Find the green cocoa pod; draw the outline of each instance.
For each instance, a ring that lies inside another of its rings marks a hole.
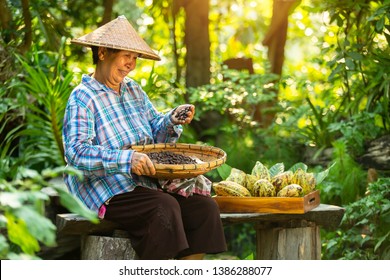
[[[231,171],[231,172],[227,178],[226,177],[226,181],[234,182],[243,186],[245,186],[246,182],[246,173],[243,171],[236,168],[232,168]]]
[[[274,176],[271,180],[271,182],[274,186],[276,190],[276,193],[278,193],[281,189],[290,184],[292,184],[292,181],[294,173],[291,171],[285,171]]]
[[[269,181],[271,179],[270,174],[268,168],[259,161],[258,160],[252,170],[251,174],[255,176],[259,179],[265,179]]]
[[[303,194],[303,190],[302,187],[296,184],[291,184],[282,188],[277,194],[278,197],[298,197],[302,195]]]

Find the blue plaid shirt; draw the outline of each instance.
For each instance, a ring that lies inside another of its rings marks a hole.
[[[82,181],[77,176],[65,174],[65,182],[71,192],[85,203],[87,207],[97,212],[103,203],[113,196],[122,193],[131,191],[137,186],[141,186],[156,189],[157,185],[155,180],[131,173],[131,162],[134,151],[128,148],[132,145],[139,145],[157,143],[176,142],[182,132],[182,126],[173,124],[170,119],[172,111],[164,114],[158,112],[140,86],[130,78],[126,77],[121,84],[120,94],[107,87],[88,75],[83,75],[81,83],[73,90],[68,101],[64,118],[63,140],[67,165],[83,172],[83,177]]]

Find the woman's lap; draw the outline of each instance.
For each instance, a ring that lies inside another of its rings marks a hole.
[[[132,238],[134,248],[141,259],[165,259],[197,253],[216,253],[226,250],[224,235],[222,226],[219,215],[219,210],[214,200],[209,197],[195,195],[187,198],[145,188],[139,187],[132,192],[116,196],[111,199],[107,209],[105,218],[116,222],[122,225],[125,230],[127,230]]]

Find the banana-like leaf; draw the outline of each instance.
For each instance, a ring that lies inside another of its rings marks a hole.
[[[70,211],[73,213],[77,214],[86,218],[92,222],[98,224],[99,220],[96,213],[90,210],[78,199],[67,191],[62,188],[57,186],[53,186],[54,189],[58,192],[60,199],[60,203]]]
[[[301,169],[306,172],[307,172],[308,168],[309,167],[305,164],[301,162],[295,164],[288,170],[294,172],[299,169]]]
[[[56,243],[56,227],[49,219],[42,215],[38,212],[32,207],[30,207],[25,205],[14,212],[18,218],[23,220],[29,233],[36,239],[44,244],[48,246],[54,246]]]
[[[284,172],[285,168],[284,163],[276,163],[276,164],[269,168],[269,171],[271,178],[275,176],[280,173]]]

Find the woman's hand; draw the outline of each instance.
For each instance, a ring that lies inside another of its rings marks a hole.
[[[137,152],[134,152],[133,156],[132,157],[131,164],[132,166],[131,171],[139,176],[144,175],[146,176],[155,175],[156,171],[152,162],[149,157],[145,154]]]
[[[191,104],[185,104],[177,107],[172,114],[171,119],[174,124],[189,124],[192,120],[194,116],[195,112],[195,106]]]

